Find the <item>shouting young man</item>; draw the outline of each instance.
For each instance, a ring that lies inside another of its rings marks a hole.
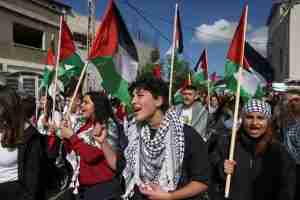
[[[126,164],[123,174],[125,181],[125,193],[123,197],[126,199],[187,199],[195,198],[208,189],[208,158],[207,147],[203,140],[192,127],[183,124],[175,110],[169,107],[168,102],[168,88],[165,82],[152,76],[145,76],[140,78],[130,86],[130,90],[132,97],[132,104],[135,118],[129,125],[125,132],[128,139],[128,143],[125,148],[124,153]]]

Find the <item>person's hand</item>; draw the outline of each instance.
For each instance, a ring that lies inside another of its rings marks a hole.
[[[236,161],[232,160],[225,160],[224,163],[224,172],[227,174],[232,174],[234,173],[234,169],[236,164]]]
[[[51,123],[51,121],[48,125],[48,133],[49,131],[50,135],[55,134],[57,128],[58,128],[55,123]]]
[[[105,124],[100,124],[98,121],[95,125],[93,132],[94,139],[100,144],[102,144],[106,141],[107,135],[107,129]]]
[[[66,120],[66,118],[61,124],[61,137],[67,139],[71,138],[71,137],[74,133],[72,129],[71,130],[71,125],[70,120]]]
[[[41,120],[42,124],[44,127],[48,127],[49,125],[48,121],[48,117],[45,115],[44,115]]]
[[[140,192],[146,196],[147,196],[148,199],[155,200],[172,200],[171,193],[164,191],[163,190],[158,184],[154,184],[150,183],[148,184],[143,184],[139,186],[139,188]]]

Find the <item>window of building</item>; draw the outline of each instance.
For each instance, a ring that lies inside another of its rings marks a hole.
[[[17,78],[15,77],[8,77],[6,80],[6,85],[11,88],[15,90],[17,90],[19,87],[19,83]]]
[[[26,46],[36,48],[45,50],[44,49],[44,32],[40,30],[35,29],[31,27],[17,23],[14,23],[13,26],[13,40],[15,44],[18,44]]]
[[[29,94],[33,96],[35,95],[36,80],[35,77],[25,76],[21,76],[22,82],[21,80],[22,84],[22,88]]]

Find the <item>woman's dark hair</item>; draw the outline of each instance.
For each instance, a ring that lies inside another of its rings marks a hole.
[[[3,147],[13,148],[17,147],[17,145],[22,143],[23,141],[24,123],[24,114],[20,98],[15,91],[7,87],[0,87],[0,128],[2,133],[1,142],[1,143]]]
[[[141,76],[134,82],[133,82],[129,88],[129,91],[132,96],[134,90],[136,89],[138,90],[142,89],[146,90],[150,92],[154,98],[159,98],[157,97],[161,96],[163,100],[163,102],[160,108],[163,112],[166,112],[169,107],[168,98],[169,93],[168,92],[168,87],[167,85],[162,79],[154,77],[152,74],[145,74]]]
[[[84,95],[85,96],[89,96],[93,103],[94,103],[95,113],[95,122],[105,123],[110,118],[114,118],[113,110],[110,102],[107,96],[98,92],[89,92]]]
[[[31,96],[32,95],[29,95],[22,97],[22,104],[24,112],[25,120],[28,120],[35,115],[36,107],[36,102],[35,97]]]
[[[47,117],[49,118],[47,119],[52,118],[52,114],[53,100],[50,96],[47,95],[46,106],[46,114],[45,112],[46,116]]]

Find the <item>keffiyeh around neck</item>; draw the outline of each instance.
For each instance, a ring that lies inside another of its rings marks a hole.
[[[164,190],[168,191],[175,190],[181,176],[181,170],[184,153],[184,141],[183,124],[174,110],[169,110],[165,115],[160,127],[156,132],[155,136],[151,139],[150,127],[147,125],[140,126],[139,124],[135,123],[130,126],[127,134],[129,142],[127,147],[124,153],[127,164],[123,172],[123,175],[125,179],[126,188],[125,199],[133,195],[133,191],[134,185],[147,182],[159,184]]]

